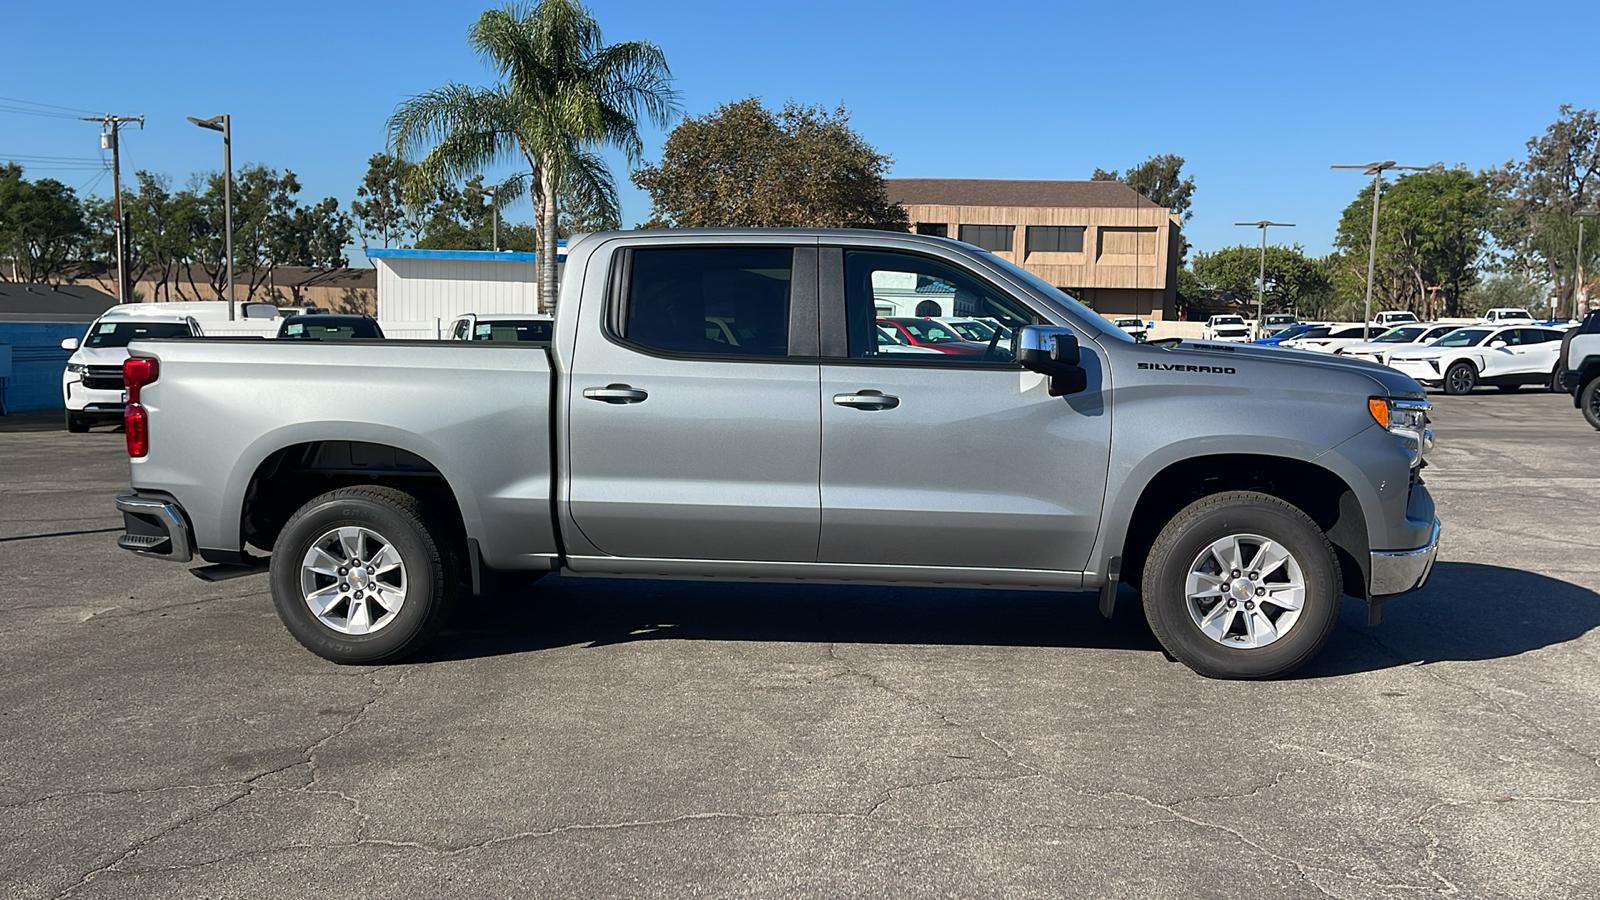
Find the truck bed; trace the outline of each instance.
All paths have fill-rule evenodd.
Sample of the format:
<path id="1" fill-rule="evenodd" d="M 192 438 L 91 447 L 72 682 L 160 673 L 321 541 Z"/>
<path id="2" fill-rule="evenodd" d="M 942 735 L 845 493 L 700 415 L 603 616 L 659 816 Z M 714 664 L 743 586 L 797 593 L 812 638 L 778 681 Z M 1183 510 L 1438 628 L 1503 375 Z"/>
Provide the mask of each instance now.
<path id="1" fill-rule="evenodd" d="M 509 569 L 548 568 L 558 558 L 551 507 L 551 420 L 552 370 L 546 348 L 538 345 L 434 341 L 344 341 L 335 343 L 213 339 L 180 339 L 133 343 L 131 353 L 159 359 L 160 377 L 142 391 L 142 403 L 151 413 L 150 455 L 130 462 L 132 487 L 170 495 L 189 516 L 195 544 L 206 555 L 224 555 L 244 549 L 239 524 L 251 477 L 265 466 L 312 465 L 327 478 L 360 479 L 363 471 L 396 467 L 439 473 L 454 490 L 467 534 L 487 565 Z M 416 457 L 397 460 L 395 452 L 364 453 L 365 444 L 394 448 Z"/>

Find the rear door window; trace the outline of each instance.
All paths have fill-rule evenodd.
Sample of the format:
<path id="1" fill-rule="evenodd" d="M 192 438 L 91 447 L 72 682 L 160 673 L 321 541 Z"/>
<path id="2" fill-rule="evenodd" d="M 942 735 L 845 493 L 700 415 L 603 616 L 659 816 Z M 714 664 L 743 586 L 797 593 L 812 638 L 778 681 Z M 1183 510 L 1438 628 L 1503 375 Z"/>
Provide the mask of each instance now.
<path id="1" fill-rule="evenodd" d="M 632 256 L 620 338 L 649 350 L 711 356 L 783 356 L 787 354 L 793 250 L 787 247 L 729 248 L 660 248 L 635 250 Z"/>

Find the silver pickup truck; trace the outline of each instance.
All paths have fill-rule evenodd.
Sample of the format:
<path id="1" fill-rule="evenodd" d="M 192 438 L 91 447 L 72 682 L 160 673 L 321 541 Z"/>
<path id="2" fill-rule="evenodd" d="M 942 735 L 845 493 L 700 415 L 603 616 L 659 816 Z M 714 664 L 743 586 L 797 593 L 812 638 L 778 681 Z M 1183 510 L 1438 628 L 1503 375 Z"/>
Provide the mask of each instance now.
<path id="1" fill-rule="evenodd" d="M 186 562 L 198 555 L 216 575 L 267 567 L 276 608 L 291 633 L 314 653 L 343 664 L 395 661 L 429 641 L 464 596 L 544 574 L 1094 591 L 1109 616 L 1122 583 L 1138 588 L 1151 629 L 1174 657 L 1208 677 L 1274 677 L 1305 663 L 1326 643 L 1345 595 L 1367 600 L 1373 624 L 1384 599 L 1422 586 L 1433 567 L 1440 525 L 1419 474 L 1432 439 L 1423 388 L 1385 366 L 1271 348 L 1174 341 L 1137 342 L 1051 285 L 981 249 L 939 238 L 854 230 L 665 230 L 590 235 L 570 245 L 552 342 L 276 342 L 181 339 L 134 343 L 125 372 L 132 492 L 116 498 L 127 527 L 118 544 L 141 555 Z M 885 353 L 879 319 L 907 299 L 994 324 L 988 343 L 952 342 L 951 352 Z"/>

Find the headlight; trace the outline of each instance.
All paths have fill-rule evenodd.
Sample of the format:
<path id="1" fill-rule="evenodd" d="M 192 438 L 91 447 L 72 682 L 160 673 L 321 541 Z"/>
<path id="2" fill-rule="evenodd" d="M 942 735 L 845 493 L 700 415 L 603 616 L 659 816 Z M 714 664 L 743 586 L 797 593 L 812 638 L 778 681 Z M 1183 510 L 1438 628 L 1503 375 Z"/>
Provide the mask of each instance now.
<path id="1" fill-rule="evenodd" d="M 66 366 L 66 370 L 69 372 L 82 375 L 88 373 L 88 367 L 86 364 L 72 363 L 69 362 Z"/>
<path id="2" fill-rule="evenodd" d="M 1369 399 L 1369 412 L 1379 425 L 1400 438 L 1411 458 L 1410 465 L 1415 468 L 1421 465 L 1426 454 L 1433 448 L 1434 434 L 1428 427 L 1431 404 L 1424 400 L 1418 400 L 1374 397 Z"/>

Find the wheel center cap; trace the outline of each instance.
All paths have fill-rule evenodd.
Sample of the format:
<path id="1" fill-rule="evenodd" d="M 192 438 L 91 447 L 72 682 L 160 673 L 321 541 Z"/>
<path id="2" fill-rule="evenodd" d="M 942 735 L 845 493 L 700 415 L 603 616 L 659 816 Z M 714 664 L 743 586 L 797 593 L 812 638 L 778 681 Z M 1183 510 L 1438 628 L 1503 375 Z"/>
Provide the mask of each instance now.
<path id="1" fill-rule="evenodd" d="M 1232 580 L 1230 588 L 1230 592 L 1235 599 L 1243 600 L 1254 596 L 1254 585 L 1250 579 L 1243 577 Z"/>
<path id="2" fill-rule="evenodd" d="M 355 589 L 365 589 L 368 581 L 368 577 L 364 569 L 356 568 L 351 570 L 348 579 Z"/>

